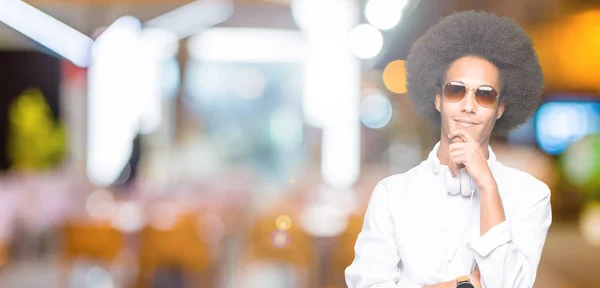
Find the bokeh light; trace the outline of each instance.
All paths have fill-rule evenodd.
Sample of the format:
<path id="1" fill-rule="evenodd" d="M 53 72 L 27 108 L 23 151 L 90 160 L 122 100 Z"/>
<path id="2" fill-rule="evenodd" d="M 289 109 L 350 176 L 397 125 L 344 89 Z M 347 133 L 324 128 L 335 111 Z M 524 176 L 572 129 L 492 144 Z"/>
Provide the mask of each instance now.
<path id="1" fill-rule="evenodd" d="M 365 7 L 365 16 L 369 23 L 381 30 L 386 30 L 390 29 L 394 27 L 400 22 L 402 14 L 402 10 L 408 2 L 408 0 L 370 0 Z"/>
<path id="2" fill-rule="evenodd" d="M 591 133 L 598 132 L 600 124 L 600 103 L 582 102 L 549 102 L 542 105 L 539 109 L 536 115 L 536 131 L 539 147 L 547 153 L 554 155 L 562 153 L 569 145 L 578 140 Z"/>
<path id="3" fill-rule="evenodd" d="M 318 0 L 292 0 L 291 5 L 293 18 L 298 27 L 305 33 L 318 38 L 339 35 L 347 30 L 357 20 L 354 11 L 356 8 L 353 1 L 339 0 L 330 0 L 326 1 Z"/>
<path id="4" fill-rule="evenodd" d="M 374 129 L 380 129 L 387 125 L 391 121 L 392 117 L 392 107 L 390 101 L 380 93 L 375 93 L 367 96 L 362 100 L 360 108 L 360 119 L 363 124 L 367 127 Z"/>
<path id="5" fill-rule="evenodd" d="M 383 37 L 380 31 L 376 28 L 368 24 L 361 24 L 354 27 L 348 36 L 348 49 L 357 57 L 363 59 L 369 59 L 374 57 L 381 51 L 383 44 Z"/>
<path id="6" fill-rule="evenodd" d="M 129 201 L 119 205 L 117 212 L 114 216 L 112 220 L 112 225 L 118 229 L 124 232 L 129 233 L 133 233 L 139 231 L 144 225 L 144 221 L 142 215 L 142 209 L 139 203 L 133 201 Z"/>
<path id="7" fill-rule="evenodd" d="M 561 157 L 562 166 L 565 177 L 569 182 L 581 188 L 596 190 L 600 187 L 600 134 L 593 134 L 585 137 L 570 146 Z"/>
<path id="8" fill-rule="evenodd" d="M 300 217 L 301 225 L 304 230 L 310 234 L 319 237 L 333 237 L 337 236 L 344 231 L 348 224 L 348 219 L 343 208 L 341 208 L 339 204 L 329 203 L 317 203 L 305 207 Z"/>
<path id="9" fill-rule="evenodd" d="M 115 287 L 113 280 L 109 272 L 104 269 L 100 267 L 93 267 L 86 273 L 85 280 L 85 288 L 111 288 Z"/>
<path id="10" fill-rule="evenodd" d="M 281 215 L 277 217 L 276 222 L 276 227 L 280 230 L 285 231 L 289 230 L 292 224 L 292 221 L 290 217 L 286 215 Z"/>
<path id="11" fill-rule="evenodd" d="M 91 193 L 88 197 L 86 201 L 86 209 L 90 217 L 97 220 L 107 220 L 112 217 L 116 210 L 114 199 L 110 191 L 103 189 L 98 189 Z"/>
<path id="12" fill-rule="evenodd" d="M 385 68 L 383 72 L 383 81 L 385 86 L 389 91 L 400 94 L 407 92 L 407 88 L 405 62 L 404 60 L 396 60 L 389 63 Z"/>
<path id="13" fill-rule="evenodd" d="M 280 249 L 282 249 L 288 246 L 290 242 L 290 234 L 286 231 L 279 230 L 275 230 L 271 235 L 271 242 L 274 247 Z"/>
<path id="14" fill-rule="evenodd" d="M 581 215 L 580 222 L 580 227 L 583 238 L 585 239 L 587 243 L 596 248 L 600 248 L 600 203 L 591 202 L 586 205 L 583 210 Z"/>

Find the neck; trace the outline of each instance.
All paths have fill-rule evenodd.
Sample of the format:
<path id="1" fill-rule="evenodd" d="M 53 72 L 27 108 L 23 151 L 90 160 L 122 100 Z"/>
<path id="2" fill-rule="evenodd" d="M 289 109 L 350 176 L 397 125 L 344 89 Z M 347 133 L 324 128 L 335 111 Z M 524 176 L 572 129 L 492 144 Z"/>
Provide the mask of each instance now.
<path id="1" fill-rule="evenodd" d="M 452 142 L 446 135 L 442 134 L 440 139 L 440 143 L 437 155 L 441 165 L 446 165 L 446 167 L 449 163 L 449 146 Z M 489 159 L 489 152 L 488 148 L 489 144 L 489 139 L 487 139 L 479 143 L 485 155 L 486 159 Z"/>

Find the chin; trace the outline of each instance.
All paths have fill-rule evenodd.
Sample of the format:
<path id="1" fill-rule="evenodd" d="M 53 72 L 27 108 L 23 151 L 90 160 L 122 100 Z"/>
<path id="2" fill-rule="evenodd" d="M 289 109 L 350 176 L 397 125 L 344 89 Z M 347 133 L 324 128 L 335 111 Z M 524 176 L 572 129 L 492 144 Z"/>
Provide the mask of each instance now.
<path id="1" fill-rule="evenodd" d="M 448 134 L 455 130 L 456 129 L 461 129 L 465 131 L 474 139 L 480 142 L 481 142 L 482 134 L 483 134 L 481 130 L 480 132 L 480 127 L 473 126 L 469 127 L 462 127 L 454 126 L 445 132 Z"/>

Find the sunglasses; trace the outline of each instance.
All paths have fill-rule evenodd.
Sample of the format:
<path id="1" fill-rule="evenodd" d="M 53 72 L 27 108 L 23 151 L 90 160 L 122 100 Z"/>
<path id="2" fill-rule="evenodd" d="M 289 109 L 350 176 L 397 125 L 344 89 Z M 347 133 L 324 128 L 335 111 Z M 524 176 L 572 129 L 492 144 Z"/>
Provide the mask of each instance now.
<path id="1" fill-rule="evenodd" d="M 487 86 L 482 86 L 475 88 L 470 88 L 466 87 L 462 82 L 453 81 L 444 85 L 443 89 L 443 93 L 446 98 L 451 102 L 460 102 L 466 95 L 468 90 L 475 90 L 475 96 L 476 102 L 480 105 L 484 107 L 489 107 L 493 105 L 496 101 L 498 97 L 498 93 L 493 87 Z"/>

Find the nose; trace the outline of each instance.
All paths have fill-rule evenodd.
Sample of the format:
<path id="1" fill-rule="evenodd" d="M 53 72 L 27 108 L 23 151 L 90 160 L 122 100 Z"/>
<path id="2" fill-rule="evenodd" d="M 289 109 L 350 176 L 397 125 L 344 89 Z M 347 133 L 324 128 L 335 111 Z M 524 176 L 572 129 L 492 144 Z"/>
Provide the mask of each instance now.
<path id="1" fill-rule="evenodd" d="M 470 89 L 469 88 L 465 96 L 461 101 L 462 107 L 461 107 L 463 112 L 472 114 L 476 113 L 477 105 L 475 97 L 475 91 Z"/>

